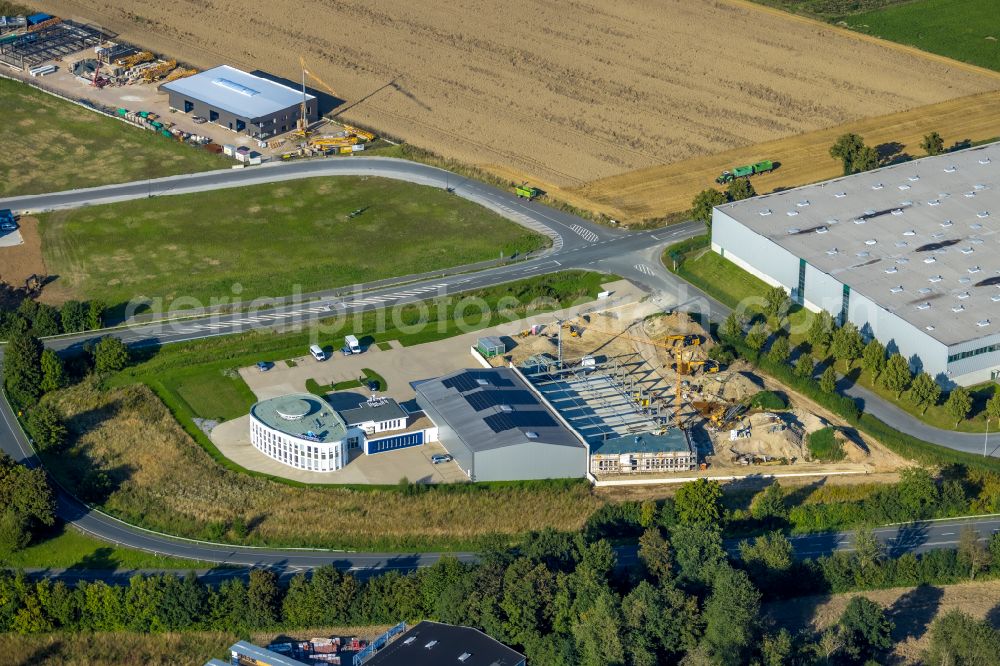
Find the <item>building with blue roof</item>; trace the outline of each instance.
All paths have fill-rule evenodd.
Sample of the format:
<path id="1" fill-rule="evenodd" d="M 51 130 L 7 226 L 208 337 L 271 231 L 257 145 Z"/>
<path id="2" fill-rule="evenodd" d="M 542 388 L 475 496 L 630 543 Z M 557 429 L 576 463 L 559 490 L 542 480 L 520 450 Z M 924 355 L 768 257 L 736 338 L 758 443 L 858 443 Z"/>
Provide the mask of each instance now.
<path id="1" fill-rule="evenodd" d="M 245 132 L 254 138 L 263 139 L 294 130 L 301 115 L 303 92 L 278 82 L 225 65 L 221 65 L 188 77 L 162 84 L 159 89 L 168 94 L 171 108 L 201 117 L 236 132 Z M 305 97 L 306 121 L 311 124 L 319 119 L 319 105 L 316 97 L 307 93 Z"/>
<path id="2" fill-rule="evenodd" d="M 672 428 L 660 433 L 647 432 L 633 435 L 608 438 L 590 445 L 590 467 L 593 474 L 601 474 L 686 471 L 694 468 L 696 464 L 696 453 L 691 445 L 687 430 Z"/>

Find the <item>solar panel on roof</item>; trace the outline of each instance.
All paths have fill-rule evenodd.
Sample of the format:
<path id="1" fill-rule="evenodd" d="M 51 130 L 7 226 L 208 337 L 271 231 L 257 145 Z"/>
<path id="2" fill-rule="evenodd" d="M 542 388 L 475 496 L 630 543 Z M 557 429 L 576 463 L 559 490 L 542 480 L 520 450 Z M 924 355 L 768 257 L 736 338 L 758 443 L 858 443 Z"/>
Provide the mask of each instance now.
<path id="1" fill-rule="evenodd" d="M 446 388 L 452 388 L 464 393 L 475 389 L 480 386 L 469 372 L 464 372 L 448 378 L 442 381 L 442 385 Z"/>
<path id="2" fill-rule="evenodd" d="M 464 396 L 467 402 L 477 411 L 500 405 L 538 405 L 537 401 L 528 390 L 483 390 L 469 393 Z"/>
<path id="3" fill-rule="evenodd" d="M 541 411 L 532 411 L 530 412 L 515 412 L 494 414 L 484 418 L 484 423 L 495 433 L 518 428 L 530 428 L 553 427 L 557 425 L 555 421 L 548 413 Z"/>

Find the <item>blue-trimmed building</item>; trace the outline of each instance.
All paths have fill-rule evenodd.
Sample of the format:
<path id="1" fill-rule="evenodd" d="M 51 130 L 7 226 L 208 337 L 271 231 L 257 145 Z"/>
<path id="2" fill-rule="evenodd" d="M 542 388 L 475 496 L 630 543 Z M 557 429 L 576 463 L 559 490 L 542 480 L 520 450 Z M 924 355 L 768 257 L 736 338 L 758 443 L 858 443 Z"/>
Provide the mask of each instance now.
<path id="1" fill-rule="evenodd" d="M 331 408 L 324 399 L 310 394 L 291 394 L 258 402 L 250 409 L 250 443 L 267 456 L 296 469 L 315 472 L 337 471 L 347 464 L 353 449 L 362 449 L 364 454 L 370 455 L 417 446 L 437 440 L 437 427 L 419 413 L 410 414 L 394 400 L 375 396 L 355 408 L 338 411 Z"/>
<path id="2" fill-rule="evenodd" d="M 611 438 L 591 444 L 590 467 L 591 474 L 617 474 L 684 471 L 694 469 L 697 461 L 696 453 L 691 444 L 687 431 L 674 428 L 661 433 L 647 433 Z"/>

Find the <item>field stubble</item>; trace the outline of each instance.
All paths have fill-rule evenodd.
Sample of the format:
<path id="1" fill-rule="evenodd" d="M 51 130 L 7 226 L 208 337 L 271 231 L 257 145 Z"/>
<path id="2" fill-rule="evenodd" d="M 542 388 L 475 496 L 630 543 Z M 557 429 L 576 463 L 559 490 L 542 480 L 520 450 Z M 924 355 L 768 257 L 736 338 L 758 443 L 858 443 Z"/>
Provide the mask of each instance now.
<path id="1" fill-rule="evenodd" d="M 527 0 L 498 4 L 469 0 L 443 4 L 428 1 L 361 0 L 339 3 L 316 1 L 244 4 L 229 0 L 162 5 L 104 0 L 43 0 L 40 8 L 65 16 L 81 16 L 121 32 L 123 37 L 204 67 L 223 61 L 299 79 L 298 54 L 345 99 L 342 117 L 466 163 L 512 170 L 549 187 L 575 187 L 591 180 L 771 140 L 874 115 L 881 115 L 997 88 L 996 77 L 851 35 L 820 23 L 800 20 L 743 3 L 636 0 L 615 3 L 563 0 L 541 4 Z"/>

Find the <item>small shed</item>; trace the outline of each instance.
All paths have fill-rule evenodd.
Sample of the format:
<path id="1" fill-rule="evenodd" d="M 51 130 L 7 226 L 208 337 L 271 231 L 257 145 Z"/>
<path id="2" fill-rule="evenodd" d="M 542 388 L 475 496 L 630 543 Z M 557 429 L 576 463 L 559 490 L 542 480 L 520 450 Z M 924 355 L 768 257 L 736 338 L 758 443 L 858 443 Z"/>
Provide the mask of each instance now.
<path id="1" fill-rule="evenodd" d="M 504 354 L 506 350 L 505 345 L 499 337 L 493 336 L 479 338 L 477 344 L 478 351 L 486 358 L 490 358 Z"/>

